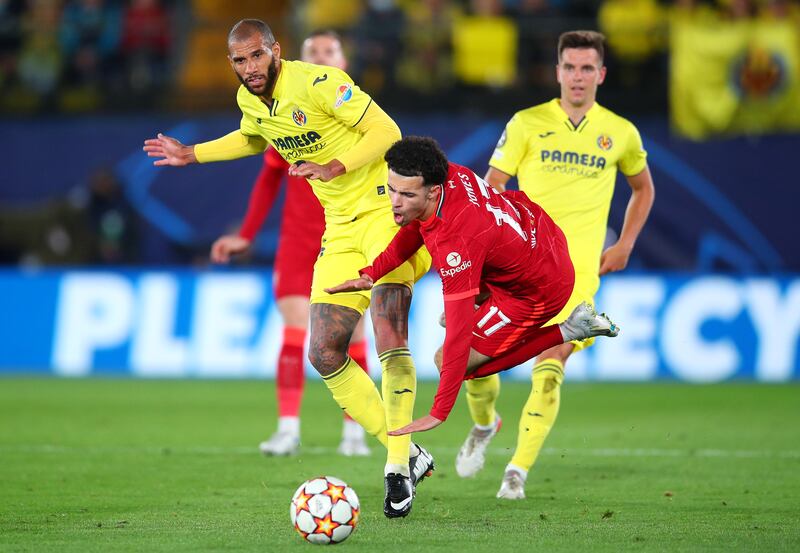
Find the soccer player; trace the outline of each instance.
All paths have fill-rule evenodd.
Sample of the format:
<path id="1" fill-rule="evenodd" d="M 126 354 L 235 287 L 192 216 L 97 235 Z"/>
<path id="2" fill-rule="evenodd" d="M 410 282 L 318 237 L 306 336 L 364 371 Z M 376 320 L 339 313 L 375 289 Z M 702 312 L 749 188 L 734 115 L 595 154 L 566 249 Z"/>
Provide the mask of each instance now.
<path id="1" fill-rule="evenodd" d="M 561 90 L 560 98 L 517 112 L 509 122 L 494 151 L 484 180 L 502 192 L 511 176 L 517 175 L 520 189 L 545 209 L 566 235 L 575 271 L 575 286 L 572 296 L 561 311 L 551 320 L 559 321 L 581 302 L 592 302 L 599 286 L 599 276 L 624 269 L 654 200 L 654 187 L 639 133 L 633 124 L 595 102 L 598 87 L 605 78 L 603 34 L 590 31 L 572 31 L 559 37 L 556 73 Z M 591 345 L 592 340 L 554 345 L 536 358 L 532 373 L 532 389 L 521 414 L 516 451 L 507 466 L 497 498 L 523 499 L 526 479 L 557 416 L 565 364 L 571 354 Z M 483 467 L 485 449 L 501 424 L 494 408 L 500 384 L 497 376 L 467 382 L 467 400 L 474 425 L 456 459 L 457 472 L 463 477 L 473 476 Z M 609 209 L 618 169 L 624 174 L 632 190 L 621 232 L 616 242 L 603 252 Z"/>
<path id="2" fill-rule="evenodd" d="M 434 357 L 440 372 L 440 382 L 430 414 L 388 434 L 398 435 L 429 430 L 441 424 L 451 411 L 464 378 L 484 377 L 515 366 L 556 345 L 601 335 L 616 336 L 619 329 L 604 315 L 598 315 L 585 302 L 576 307 L 564 323 L 545 326 L 565 305 L 573 292 L 574 272 L 564 234 L 541 207 L 534 203 L 522 192 L 499 193 L 466 167 L 450 163 L 432 138 L 406 137 L 392 146 L 385 155 L 389 169 L 388 183 L 395 221 L 401 228 L 386 250 L 368 266 L 359 270 L 359 276 L 327 291 L 333 293 L 369 289 L 383 276 L 407 260 L 424 244 L 429 251 L 442 280 L 447 325 L 444 344 Z"/>
<path id="3" fill-rule="evenodd" d="M 300 443 L 300 411 L 304 382 L 304 360 L 303 351 L 307 330 L 313 267 L 320 250 L 321 239 L 325 228 L 324 212 L 305 178 L 288 176 L 280 235 L 273 272 L 276 303 L 284 323 L 283 339 L 278 359 L 276 385 L 279 420 L 277 431 L 266 441 L 260 443 L 260 451 L 266 455 L 290 455 L 296 453 Z M 231 256 L 247 252 L 270 211 L 282 180 L 287 174 L 289 165 L 271 146 L 265 152 L 263 166 L 253 186 L 246 215 L 239 233 L 220 237 L 212 244 L 211 257 L 215 263 L 227 263 Z M 302 61 L 346 70 L 347 63 L 339 35 L 331 30 L 312 32 L 302 44 Z M 363 428 L 345 413 L 342 438 L 337 451 L 345 456 L 368 455 L 369 449 L 365 442 Z M 356 326 L 348 351 L 351 358 L 368 372 L 366 343 L 362 318 Z"/>
<path id="4" fill-rule="evenodd" d="M 326 225 L 320 254 L 315 264 L 311 288 L 309 361 L 322 376 L 337 403 L 357 422 L 386 447 L 384 514 L 389 517 L 404 517 L 410 512 L 416 483 L 433 470 L 433 457 L 406 437 L 387 437 L 386 428 L 406 425 L 412 420 L 416 386 L 415 368 L 407 345 L 408 315 L 413 284 L 429 269 L 430 256 L 424 249 L 378 282 L 372 292 L 361 291 L 333 296 L 323 290 L 357 273 L 355 267 L 362 266 L 383 250 L 397 231 L 386 191 L 387 169 L 382 155 L 400 136 L 399 128 L 389 116 L 340 69 L 280 59 L 281 48 L 268 25 L 257 19 L 244 19 L 233 26 L 228 37 L 228 59 L 241 84 L 236 97 L 242 113 L 240 128 L 221 138 L 191 146 L 161 134 L 145 141 L 144 149 L 157 166 L 175 166 L 233 159 L 263 153 L 269 143 L 292 165 L 288 175 L 307 178 L 324 209 Z M 381 365 L 383 398 L 365 371 L 347 354 L 352 332 L 371 301 L 372 322 Z"/>

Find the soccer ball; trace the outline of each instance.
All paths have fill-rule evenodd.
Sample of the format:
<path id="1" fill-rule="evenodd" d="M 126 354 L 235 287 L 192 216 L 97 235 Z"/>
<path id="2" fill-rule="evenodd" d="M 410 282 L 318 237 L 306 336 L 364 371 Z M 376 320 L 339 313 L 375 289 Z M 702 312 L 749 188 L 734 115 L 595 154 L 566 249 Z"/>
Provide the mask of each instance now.
<path id="1" fill-rule="evenodd" d="M 355 491 L 343 481 L 334 477 L 324 476 L 308 480 L 299 487 L 293 496 L 290 507 L 290 517 L 296 531 L 307 541 L 317 544 L 332 544 L 344 541 L 355 529 L 358 523 L 360 512 L 360 503 Z"/>

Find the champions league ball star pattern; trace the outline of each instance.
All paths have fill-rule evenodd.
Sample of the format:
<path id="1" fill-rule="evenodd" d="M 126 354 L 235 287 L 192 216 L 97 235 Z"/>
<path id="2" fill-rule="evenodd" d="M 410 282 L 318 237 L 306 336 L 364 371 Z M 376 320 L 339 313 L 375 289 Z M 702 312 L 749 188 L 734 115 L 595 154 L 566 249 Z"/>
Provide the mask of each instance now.
<path id="1" fill-rule="evenodd" d="M 290 517 L 295 529 L 304 540 L 317 544 L 332 544 L 344 541 L 356 528 L 360 513 L 360 503 L 355 491 L 343 481 L 335 477 L 325 476 L 306 481 L 295 492 L 290 505 Z"/>

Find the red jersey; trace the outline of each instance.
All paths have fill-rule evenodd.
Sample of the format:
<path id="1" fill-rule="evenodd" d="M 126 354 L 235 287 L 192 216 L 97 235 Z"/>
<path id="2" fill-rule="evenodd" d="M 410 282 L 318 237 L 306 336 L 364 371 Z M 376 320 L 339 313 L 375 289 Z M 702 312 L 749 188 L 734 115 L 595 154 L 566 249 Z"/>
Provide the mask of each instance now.
<path id="1" fill-rule="evenodd" d="M 511 191 L 500 194 L 468 168 L 451 163 L 436 213 L 425 221 L 415 221 L 401 228 L 386 250 L 374 260 L 373 265 L 360 271 L 376 280 L 402 263 L 424 244 L 431 254 L 433 264 L 442 280 L 447 325 L 440 382 L 431 415 L 445 421 L 454 403 L 466 372 L 473 330 L 474 298 L 481 291 L 489 292 L 498 306 L 500 318 L 521 326 L 534 325 L 542 313 L 559 312 L 573 290 L 574 272 L 563 233 L 542 208 L 530 200 L 524 193 Z"/>
<path id="2" fill-rule="evenodd" d="M 283 220 L 288 220 L 302 235 L 312 235 L 317 245 L 325 227 L 323 209 L 319 201 L 305 178 L 288 176 L 287 172 L 289 164 L 270 146 L 265 152 L 263 166 L 255 182 L 249 199 L 248 208 L 239 233 L 244 238 L 253 241 L 272 207 L 283 176 L 287 176 L 287 195 L 284 203 Z M 282 224 L 282 236 L 285 229 L 292 230 Z"/>

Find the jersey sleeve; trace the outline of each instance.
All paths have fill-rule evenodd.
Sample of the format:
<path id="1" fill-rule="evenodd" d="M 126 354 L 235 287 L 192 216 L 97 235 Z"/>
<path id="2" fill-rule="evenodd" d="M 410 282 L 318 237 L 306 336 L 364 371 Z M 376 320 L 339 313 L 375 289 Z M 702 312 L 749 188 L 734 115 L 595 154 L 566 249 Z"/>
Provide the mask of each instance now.
<path id="1" fill-rule="evenodd" d="M 646 152 L 643 147 L 641 136 L 636 128 L 633 124 L 628 123 L 628 130 L 626 143 L 624 151 L 618 162 L 618 166 L 621 172 L 627 176 L 633 176 L 639 174 L 646 166 Z"/>
<path id="2" fill-rule="evenodd" d="M 439 383 L 430 415 L 442 421 L 446 420 L 454 405 L 466 373 L 469 356 L 472 333 L 472 325 L 474 309 L 474 297 L 463 297 L 459 299 L 444 300 L 445 317 L 447 322 L 445 339 L 443 349 L 443 360 Z"/>
<path id="3" fill-rule="evenodd" d="M 273 148 L 269 148 L 264 155 L 264 163 L 253 185 L 248 202 L 248 207 L 239 234 L 243 238 L 253 241 L 260 230 L 273 205 L 281 182 L 286 172 L 288 165 Z"/>
<path id="4" fill-rule="evenodd" d="M 405 226 L 401 227 L 385 250 L 375 258 L 370 266 L 361 269 L 358 274 L 366 274 L 375 282 L 387 274 L 400 265 L 416 253 L 423 244 L 423 239 L 420 231 L 419 222 L 415 221 Z"/>
<path id="5" fill-rule="evenodd" d="M 369 95 L 360 89 L 345 72 L 334 68 L 322 68 L 310 77 L 308 83 L 310 97 L 320 109 L 344 125 L 355 128 L 362 134 L 362 138 L 354 147 L 336 157 L 345 167 L 348 172 L 353 171 L 371 162 L 384 154 L 392 144 L 401 138 L 400 130 L 396 123 L 375 103 Z"/>
<path id="6" fill-rule="evenodd" d="M 313 73 L 308 82 L 310 96 L 320 109 L 349 127 L 354 127 L 359 123 L 367 109 L 372 102 L 372 98 L 355 84 L 348 74 L 338 69 L 330 67 L 321 67 L 317 73 Z"/>
<path id="7" fill-rule="evenodd" d="M 194 153 L 198 163 L 204 163 L 231 160 L 258 154 L 263 152 L 267 146 L 266 141 L 259 136 L 246 135 L 239 131 L 234 131 L 222 137 L 211 141 L 196 144 L 194 147 Z"/>
<path id="8" fill-rule="evenodd" d="M 489 163 L 489 165 L 509 175 L 513 176 L 517 174 L 519 166 L 527 153 L 527 146 L 526 133 L 519 114 L 517 114 L 508 122 L 497 144 Z"/>

